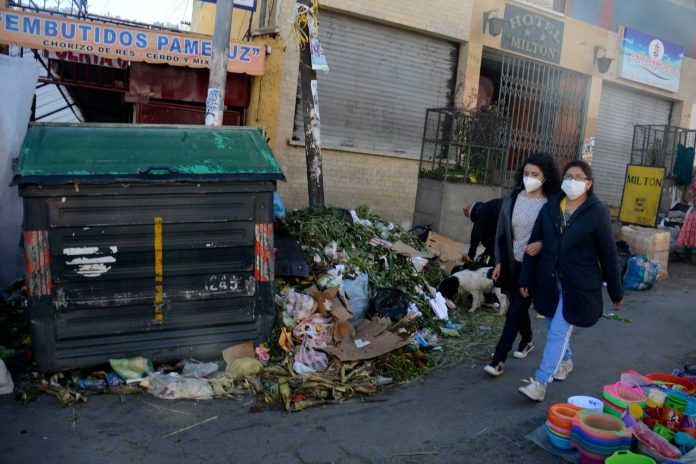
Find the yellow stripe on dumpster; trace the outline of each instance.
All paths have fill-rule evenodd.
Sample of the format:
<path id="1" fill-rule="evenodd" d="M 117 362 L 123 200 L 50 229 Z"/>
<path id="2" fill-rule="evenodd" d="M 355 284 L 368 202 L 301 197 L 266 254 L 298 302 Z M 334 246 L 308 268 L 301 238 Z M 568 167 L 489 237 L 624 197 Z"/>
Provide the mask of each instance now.
<path id="1" fill-rule="evenodd" d="M 155 273 L 155 322 L 159 323 L 163 322 L 163 314 L 162 310 L 163 302 L 163 275 L 162 252 L 162 217 L 154 217 L 154 237 Z"/>

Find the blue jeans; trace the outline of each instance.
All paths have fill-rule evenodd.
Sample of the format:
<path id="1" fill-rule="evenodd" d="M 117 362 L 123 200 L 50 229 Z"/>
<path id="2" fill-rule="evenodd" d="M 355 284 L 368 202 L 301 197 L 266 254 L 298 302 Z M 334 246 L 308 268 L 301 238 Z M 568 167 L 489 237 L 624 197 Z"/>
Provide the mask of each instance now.
<path id="1" fill-rule="evenodd" d="M 541 363 L 539 368 L 535 374 L 535 379 L 542 384 L 550 384 L 553 380 L 553 375 L 559 367 L 561 362 L 569 360 L 573 357 L 569 344 L 573 329 L 573 325 L 567 322 L 563 316 L 563 295 L 560 283 L 556 283 L 559 291 L 559 301 L 553 318 L 546 318 L 547 328 L 547 337 Z"/>

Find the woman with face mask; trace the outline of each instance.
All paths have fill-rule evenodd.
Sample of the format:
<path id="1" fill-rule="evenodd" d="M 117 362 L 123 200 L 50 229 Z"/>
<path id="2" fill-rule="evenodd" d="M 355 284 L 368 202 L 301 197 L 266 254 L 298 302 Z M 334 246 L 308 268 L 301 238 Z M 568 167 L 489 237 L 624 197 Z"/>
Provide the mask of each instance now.
<path id="1" fill-rule="evenodd" d="M 514 358 L 521 359 L 526 357 L 534 348 L 529 310 L 531 297 L 522 297 L 518 290 L 518 281 L 524 255 L 536 256 L 542 248 L 541 242 L 530 243 L 530 235 L 539 212 L 549 196 L 558 192 L 560 182 L 558 169 L 553 158 L 547 154 L 537 153 L 526 159 L 516 173 L 516 188 L 504 198 L 499 217 L 495 241 L 495 258 L 496 264 L 492 277 L 508 295 L 510 303 L 506 316 L 505 323 L 490 364 L 484 367 L 485 372 L 493 376 L 499 376 L 503 371 L 503 365 L 519 332 L 521 338 L 518 348 L 513 354 Z"/>
<path id="2" fill-rule="evenodd" d="M 606 282 L 609 295 L 617 310 L 620 306 L 624 297 L 615 243 L 608 209 L 593 193 L 592 171 L 588 164 L 580 160 L 575 160 L 568 163 L 563 170 L 562 193 L 552 197 L 540 212 L 531 235 L 530 241 L 543 241 L 543 248 L 537 256 L 525 256 L 520 281 L 520 294 L 527 298 L 533 288 L 535 310 L 546 317 L 548 329 L 546 343 L 539 368 L 526 385 L 519 388 L 519 392 L 535 401 L 542 401 L 545 396 L 547 385 L 554 380 L 565 380 L 573 369 L 572 356 L 569 343 L 574 326 L 590 327 L 599 320 L 603 312 L 602 291 L 602 281 Z"/>

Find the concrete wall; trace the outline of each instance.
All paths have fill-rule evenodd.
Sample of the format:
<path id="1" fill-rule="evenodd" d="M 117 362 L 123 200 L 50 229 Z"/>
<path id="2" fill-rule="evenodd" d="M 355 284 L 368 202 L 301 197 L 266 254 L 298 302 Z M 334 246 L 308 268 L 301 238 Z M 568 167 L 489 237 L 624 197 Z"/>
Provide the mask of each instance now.
<path id="1" fill-rule="evenodd" d="M 497 187 L 473 184 L 464 184 L 444 182 L 439 180 L 420 178 L 418 182 L 418 191 L 413 225 L 426 225 L 430 224 L 435 232 L 468 244 L 473 224 L 463 213 L 463 208 L 476 201 L 485 201 L 502 196 L 502 189 Z"/>

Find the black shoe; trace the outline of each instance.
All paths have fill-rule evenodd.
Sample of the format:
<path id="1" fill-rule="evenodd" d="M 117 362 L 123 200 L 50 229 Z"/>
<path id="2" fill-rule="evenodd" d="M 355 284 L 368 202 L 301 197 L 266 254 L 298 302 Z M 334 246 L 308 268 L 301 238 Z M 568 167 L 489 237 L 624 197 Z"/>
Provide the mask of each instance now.
<path id="1" fill-rule="evenodd" d="M 529 341 L 531 342 L 524 344 L 520 344 L 519 349 L 513 352 L 513 357 L 517 359 L 522 359 L 526 358 L 529 353 L 534 349 L 534 345 L 533 341 Z"/>

